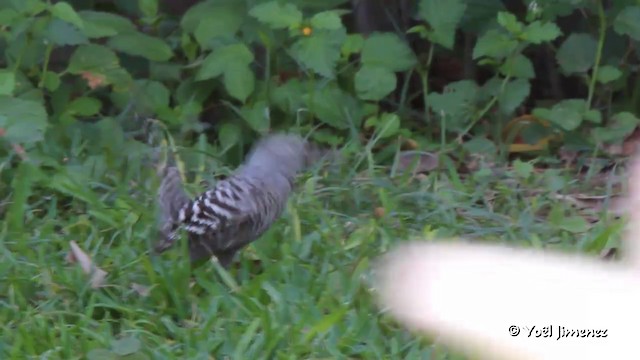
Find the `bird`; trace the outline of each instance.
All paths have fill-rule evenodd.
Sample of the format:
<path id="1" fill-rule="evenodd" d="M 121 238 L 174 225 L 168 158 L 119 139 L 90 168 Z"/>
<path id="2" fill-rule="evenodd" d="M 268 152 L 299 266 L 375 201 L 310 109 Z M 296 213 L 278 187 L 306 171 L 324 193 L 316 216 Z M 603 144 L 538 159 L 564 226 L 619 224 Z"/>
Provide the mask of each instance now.
<path id="1" fill-rule="evenodd" d="M 162 180 L 158 190 L 158 204 L 160 208 L 159 225 L 160 239 L 155 247 L 156 253 L 161 253 L 172 247 L 178 237 L 178 231 L 181 227 L 185 229 L 188 235 L 189 256 L 192 263 L 215 256 L 223 268 L 229 267 L 238 251 L 262 236 L 283 213 L 288 200 L 294 189 L 294 180 L 299 173 L 321 159 L 328 151 L 296 134 L 286 133 L 273 133 L 264 136 L 253 146 L 243 163 L 228 177 L 219 181 L 211 188 L 191 200 L 185 192 L 179 170 L 174 166 L 167 166 L 162 175 Z"/>

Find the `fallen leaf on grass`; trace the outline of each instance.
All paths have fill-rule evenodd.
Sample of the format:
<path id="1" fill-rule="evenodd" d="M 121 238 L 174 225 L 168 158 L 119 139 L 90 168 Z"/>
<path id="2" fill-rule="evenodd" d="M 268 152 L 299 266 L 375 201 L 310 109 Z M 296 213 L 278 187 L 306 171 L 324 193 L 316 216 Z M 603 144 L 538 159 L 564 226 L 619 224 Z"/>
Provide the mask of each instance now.
<path id="1" fill-rule="evenodd" d="M 150 293 L 151 289 L 147 286 L 135 283 L 132 283 L 131 286 L 132 289 L 138 294 L 142 297 L 146 297 L 150 295 Z"/>
<path id="2" fill-rule="evenodd" d="M 95 289 L 104 286 L 104 281 L 108 273 L 98 267 L 94 264 L 89 256 L 81 249 L 75 241 L 70 241 L 70 245 L 71 249 L 67 256 L 67 261 L 71 263 L 78 263 L 81 267 L 84 273 L 90 276 L 91 287 Z"/>
<path id="3" fill-rule="evenodd" d="M 399 155 L 397 166 L 397 171 L 400 173 L 404 173 L 408 171 L 414 176 L 417 174 L 431 171 L 437 168 L 439 164 L 438 156 L 431 153 L 420 151 L 402 151 Z"/>

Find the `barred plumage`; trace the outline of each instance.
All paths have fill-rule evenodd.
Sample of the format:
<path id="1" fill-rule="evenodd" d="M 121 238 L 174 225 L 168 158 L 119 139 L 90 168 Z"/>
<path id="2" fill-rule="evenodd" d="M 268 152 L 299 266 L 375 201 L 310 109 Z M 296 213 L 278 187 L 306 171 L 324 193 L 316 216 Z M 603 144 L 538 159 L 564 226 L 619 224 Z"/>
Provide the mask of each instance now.
<path id="1" fill-rule="evenodd" d="M 213 189 L 206 191 L 194 199 L 189 200 L 183 190 L 179 172 L 174 168 L 169 168 L 164 176 L 159 192 L 159 200 L 162 213 L 160 231 L 164 238 L 155 246 L 158 253 L 168 249 L 175 242 L 178 226 L 183 225 L 188 234 L 191 262 L 215 255 L 223 267 L 228 267 L 233 259 L 236 252 L 261 236 L 282 213 L 293 188 L 294 177 L 308 165 L 319 159 L 323 152 L 299 136 L 287 134 L 273 134 L 260 139 L 248 156 L 244 164 L 229 177 L 217 183 Z"/>

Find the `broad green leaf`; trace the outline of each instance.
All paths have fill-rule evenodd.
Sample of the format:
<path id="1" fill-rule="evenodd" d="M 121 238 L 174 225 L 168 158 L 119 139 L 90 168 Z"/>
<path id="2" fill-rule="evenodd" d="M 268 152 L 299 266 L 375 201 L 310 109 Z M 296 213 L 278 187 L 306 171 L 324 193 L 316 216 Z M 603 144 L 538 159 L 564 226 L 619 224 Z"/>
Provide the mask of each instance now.
<path id="1" fill-rule="evenodd" d="M 66 110 L 70 115 L 85 116 L 91 116 L 96 114 L 101 110 L 102 104 L 98 99 L 90 97 L 80 97 L 70 102 Z"/>
<path id="2" fill-rule="evenodd" d="M 570 131 L 577 129 L 583 121 L 583 115 L 586 110 L 586 101 L 583 99 L 567 99 L 556 104 L 550 109 L 534 109 L 533 115 L 537 117 L 545 119 L 559 126 L 565 130 Z"/>
<path id="3" fill-rule="evenodd" d="M 355 75 L 355 86 L 358 97 L 364 100 L 372 100 L 377 101 L 382 99 L 392 92 L 396 87 L 397 80 L 395 73 L 384 67 L 367 65 L 363 65 L 359 71 Z"/>
<path id="4" fill-rule="evenodd" d="M 43 76 L 43 80 L 44 87 L 48 90 L 52 92 L 58 89 L 61 83 L 60 76 L 56 73 L 51 71 L 47 71 Z"/>
<path id="5" fill-rule="evenodd" d="M 461 22 L 460 27 L 462 30 L 476 34 L 481 34 L 489 28 L 495 26 L 496 22 L 496 14 L 506 9 L 502 0 L 465 0 L 466 6 L 465 14 Z"/>
<path id="6" fill-rule="evenodd" d="M 60 46 L 71 45 L 79 45 L 88 43 L 88 39 L 80 29 L 69 23 L 58 19 L 52 19 L 49 24 L 45 33 L 45 38 L 55 44 Z"/>
<path id="7" fill-rule="evenodd" d="M 242 130 L 238 124 L 234 122 L 226 122 L 221 125 L 218 134 L 218 138 L 223 151 L 225 151 L 239 143 L 242 135 Z"/>
<path id="8" fill-rule="evenodd" d="M 524 25 L 519 21 L 517 19 L 515 15 L 509 12 L 505 11 L 499 11 L 497 17 L 497 22 L 504 28 L 509 32 L 517 36 L 523 31 Z"/>
<path id="9" fill-rule="evenodd" d="M 82 29 L 84 28 L 84 22 L 69 3 L 63 1 L 59 1 L 52 7 L 51 11 L 54 17 L 56 17 L 59 19 L 72 24 L 76 26 L 77 28 Z"/>
<path id="10" fill-rule="evenodd" d="M 134 337 L 130 336 L 123 338 L 119 339 L 112 342 L 112 350 L 116 355 L 124 356 L 138 352 L 141 348 L 141 342 Z"/>
<path id="11" fill-rule="evenodd" d="M 398 115 L 391 113 L 383 113 L 378 117 L 377 128 L 378 134 L 381 138 L 385 138 L 393 136 L 397 134 L 400 128 L 400 119 Z"/>
<path id="12" fill-rule="evenodd" d="M 497 152 L 497 148 L 494 142 L 482 136 L 476 136 L 463 144 L 463 148 L 472 154 L 494 154 Z"/>
<path id="13" fill-rule="evenodd" d="M 311 26 L 314 31 L 318 29 L 331 30 L 336 30 L 342 28 L 343 26 L 341 18 L 340 19 L 341 12 L 333 10 L 334 11 L 326 11 L 320 12 L 311 17 L 310 22 Z"/>
<path id="14" fill-rule="evenodd" d="M 229 71 L 232 71 L 240 65 L 247 66 L 254 60 L 254 55 L 244 43 L 238 43 L 217 48 L 207 55 L 196 75 L 196 80 L 205 80 L 217 77 Z"/>
<path id="15" fill-rule="evenodd" d="M 299 38 L 293 45 L 290 50 L 293 57 L 304 66 L 318 74 L 330 78 L 334 77 L 336 63 L 340 58 L 341 47 L 346 37 L 345 28 L 339 30 L 329 31 L 314 31 L 312 35 Z"/>
<path id="16" fill-rule="evenodd" d="M 181 23 L 182 28 L 188 32 L 193 33 L 196 40 L 203 48 L 207 49 L 211 47 L 213 39 L 222 38 L 232 39 L 243 24 L 246 13 L 246 9 L 243 3 L 239 2 L 227 3 L 219 3 L 207 1 L 199 3 L 190 8 L 182 18 Z"/>
<path id="17" fill-rule="evenodd" d="M 362 50 L 364 43 L 364 37 L 360 34 L 348 34 L 342 46 L 341 51 L 342 55 L 346 57 L 350 56 L 351 54 L 358 53 Z"/>
<path id="18" fill-rule="evenodd" d="M 34 101 L 5 96 L 0 96 L 0 128 L 4 130 L 4 138 L 13 143 L 22 144 L 26 147 L 30 146 L 42 140 L 44 132 L 47 126 L 47 113 L 42 103 Z"/>
<path id="19" fill-rule="evenodd" d="M 255 83 L 255 79 L 253 71 L 246 64 L 238 63 L 231 63 L 224 75 L 224 84 L 228 94 L 244 103 L 250 94 L 254 91 Z"/>
<path id="20" fill-rule="evenodd" d="M 299 25 L 302 21 L 303 15 L 301 11 L 293 4 L 289 3 L 282 3 L 276 0 L 257 5 L 250 9 L 249 15 L 270 26 L 271 28 L 276 29 L 292 28 Z"/>
<path id="21" fill-rule="evenodd" d="M 534 170 L 534 165 L 529 162 L 524 162 L 518 159 L 516 159 L 513 163 L 513 168 L 515 173 L 521 178 L 525 179 L 529 178 L 532 174 Z"/>
<path id="22" fill-rule="evenodd" d="M 132 32 L 128 33 L 120 34 L 114 36 L 109 39 L 107 44 L 114 49 L 130 55 L 142 57 L 152 61 L 166 61 L 173 57 L 173 51 L 166 42 L 159 38 L 154 37 L 138 32 Z"/>
<path id="23" fill-rule="evenodd" d="M 3 24 L 12 24 L 12 22 L 20 17 L 20 15 L 16 10 L 9 8 L 3 8 L 5 9 L 0 9 L 0 23 Z"/>
<path id="24" fill-rule="evenodd" d="M 640 41 L 640 6 L 628 6 L 623 9 L 616 17 L 613 24 L 613 27 L 616 32 L 622 35 L 626 35 L 630 36 L 634 40 Z"/>
<path id="25" fill-rule="evenodd" d="M 85 80 L 90 84 L 90 79 L 95 79 L 102 85 L 112 84 L 119 89 L 128 88 L 132 82 L 131 76 L 125 70 L 120 67 L 118 58 L 112 50 L 102 45 L 90 44 L 79 46 L 71 56 L 67 70 L 70 74 L 77 74 L 85 76 Z"/>
<path id="26" fill-rule="evenodd" d="M 520 53 L 514 56 L 510 57 L 501 65 L 500 70 L 501 74 L 505 75 L 505 76 L 509 75 L 512 77 L 518 78 L 531 79 L 535 77 L 534 67 L 531 61 L 524 55 Z"/>
<path id="27" fill-rule="evenodd" d="M 140 11 L 144 16 L 149 18 L 153 18 L 157 16 L 158 10 L 158 0 L 138 0 L 138 7 Z"/>
<path id="28" fill-rule="evenodd" d="M 618 79 L 622 76 L 622 72 L 616 67 L 609 65 L 605 65 L 598 68 L 597 79 L 599 83 L 605 84 L 609 83 Z"/>
<path id="29" fill-rule="evenodd" d="M 417 58 L 409 46 L 398 36 L 392 33 L 374 33 L 367 38 L 364 43 L 361 55 L 361 64 L 384 67 L 392 71 L 396 72 L 409 70 L 417 64 Z"/>
<path id="30" fill-rule="evenodd" d="M 428 95 L 428 103 L 430 108 L 439 116 L 444 118 L 448 129 L 457 129 L 468 121 L 472 117 L 476 110 L 476 104 L 479 93 L 479 87 L 475 82 L 468 80 L 463 80 L 448 84 L 445 88 L 442 93 L 432 93 Z"/>
<path id="31" fill-rule="evenodd" d="M 113 36 L 119 33 L 124 33 L 137 31 L 135 25 L 128 19 L 122 16 L 111 13 L 97 11 L 86 10 L 78 12 L 78 14 L 82 19 L 85 25 L 83 31 L 86 36 L 90 38 L 96 38 Z"/>
<path id="32" fill-rule="evenodd" d="M 473 50 L 473 59 L 477 59 L 485 56 L 494 59 L 501 59 L 510 55 L 518 47 L 518 42 L 502 30 L 493 29 L 484 33 L 477 41 Z"/>
<path id="33" fill-rule="evenodd" d="M 240 114 L 250 127 L 257 132 L 263 134 L 268 131 L 271 125 L 270 122 L 270 110 L 267 102 L 263 101 L 257 101 L 251 105 L 247 105 L 243 106 L 240 110 Z"/>
<path id="34" fill-rule="evenodd" d="M 602 127 L 593 129 L 592 133 L 595 139 L 599 142 L 607 143 L 612 142 L 620 142 L 633 132 L 640 123 L 640 120 L 633 114 L 629 112 L 621 112 L 614 115 L 606 127 Z"/>
<path id="35" fill-rule="evenodd" d="M 361 103 L 347 92 L 335 86 L 328 86 L 306 95 L 302 96 L 307 107 L 322 122 L 336 129 L 347 129 L 352 125 L 358 127 L 360 124 L 364 115 Z"/>
<path id="36" fill-rule="evenodd" d="M 499 102 L 501 111 L 506 114 L 510 114 L 514 112 L 524 101 L 528 97 L 530 93 L 530 84 L 528 80 L 524 79 L 516 79 L 510 81 L 506 84 L 503 92 L 499 96 Z"/>
<path id="37" fill-rule="evenodd" d="M 7 69 L 2 69 L 0 72 L 0 96 L 5 95 L 12 95 L 16 86 L 16 78 L 14 72 Z"/>
<path id="38" fill-rule="evenodd" d="M 525 27 L 524 32 L 519 36 L 524 40 L 529 42 L 533 44 L 540 44 L 545 42 L 549 42 L 554 40 L 563 34 L 559 27 L 555 24 L 551 22 L 543 23 L 539 21 L 535 21 Z"/>
<path id="39" fill-rule="evenodd" d="M 162 82 L 144 79 L 146 80 L 136 80 L 133 94 L 136 98 L 141 111 L 157 112 L 164 108 L 169 107 L 169 104 L 171 95 L 170 91 Z"/>
<path id="40" fill-rule="evenodd" d="M 584 119 L 593 123 L 598 124 L 602 123 L 602 115 L 600 111 L 596 109 L 591 109 L 586 111 L 583 115 Z"/>
<path id="41" fill-rule="evenodd" d="M 431 27 L 430 39 L 448 49 L 452 49 L 454 44 L 456 30 L 465 12 L 466 6 L 464 0 L 420 0 L 418 13 L 420 18 L 428 22 Z"/>
<path id="42" fill-rule="evenodd" d="M 564 72 L 568 74 L 585 72 L 591 69 L 595 62 L 595 58 L 597 50 L 597 41 L 590 34 L 582 33 L 572 33 L 561 45 L 556 55 L 558 63 Z"/>

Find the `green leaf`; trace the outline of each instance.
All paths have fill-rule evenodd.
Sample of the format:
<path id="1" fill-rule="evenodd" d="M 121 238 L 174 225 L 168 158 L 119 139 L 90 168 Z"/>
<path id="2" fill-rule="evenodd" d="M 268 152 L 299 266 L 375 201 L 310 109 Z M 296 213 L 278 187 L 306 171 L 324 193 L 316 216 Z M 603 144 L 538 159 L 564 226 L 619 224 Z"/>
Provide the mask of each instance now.
<path id="1" fill-rule="evenodd" d="M 398 115 L 391 113 L 384 113 L 379 116 L 377 123 L 377 129 L 379 138 L 385 138 L 393 136 L 397 134 L 400 128 L 400 119 Z"/>
<path id="2" fill-rule="evenodd" d="M 207 1 L 198 3 L 190 8 L 181 19 L 181 25 L 184 30 L 188 32 L 193 33 L 196 40 L 203 48 L 207 49 L 211 47 L 211 43 L 214 39 L 221 38 L 232 39 L 238 31 L 242 25 L 246 14 L 246 10 L 245 5 L 239 2 L 227 3 L 219 3 Z"/>
<path id="3" fill-rule="evenodd" d="M 287 3 L 282 5 L 279 1 L 275 0 L 260 4 L 255 6 L 249 11 L 249 15 L 270 26 L 271 28 L 276 29 L 293 28 L 299 25 L 302 21 L 303 16 L 301 11 L 293 4 Z"/>
<path id="4" fill-rule="evenodd" d="M 618 79 L 622 76 L 622 72 L 616 67 L 609 65 L 602 65 L 598 70 L 597 75 L 597 79 L 601 84 L 605 84 L 609 83 Z"/>
<path id="5" fill-rule="evenodd" d="M 130 55 L 142 57 L 152 61 L 166 61 L 173 57 L 173 52 L 167 43 L 160 39 L 138 32 L 133 32 L 129 33 L 119 34 L 110 38 L 107 44 L 112 48 Z"/>
<path id="6" fill-rule="evenodd" d="M 335 86 L 328 86 L 309 94 L 305 94 L 303 97 L 305 104 L 318 119 L 324 123 L 336 129 L 348 129 L 352 124 L 357 127 L 361 122 L 364 115 L 360 102 L 347 92 Z"/>
<path id="7" fill-rule="evenodd" d="M 104 84 L 113 84 L 120 88 L 126 88 L 131 85 L 132 81 L 131 77 L 125 70 L 120 67 L 118 58 L 112 50 L 102 45 L 90 44 L 78 46 L 71 57 L 66 71 L 72 74 L 82 74 L 86 72 L 94 76 L 104 76 L 105 79 Z"/>
<path id="8" fill-rule="evenodd" d="M 573 233 L 582 233 L 587 231 L 590 229 L 590 225 L 583 217 L 577 216 L 573 216 L 569 217 L 566 217 L 558 223 L 558 227 L 563 230 Z"/>
<path id="9" fill-rule="evenodd" d="M 290 50 L 293 58 L 312 71 L 325 77 L 332 78 L 334 77 L 336 63 L 340 58 L 341 47 L 346 37 L 346 31 L 343 27 L 342 29 L 333 31 L 314 31 L 311 36 L 301 37 L 293 45 Z"/>
<path id="10" fill-rule="evenodd" d="M 534 109 L 533 115 L 547 120 L 559 126 L 565 130 L 570 131 L 577 129 L 582 122 L 586 107 L 586 101 L 583 99 L 567 99 L 555 104 L 550 110 L 544 109 Z"/>
<path id="11" fill-rule="evenodd" d="M 458 129 L 472 117 L 476 110 L 476 103 L 479 93 L 479 87 L 475 82 L 468 80 L 463 80 L 448 84 L 445 88 L 442 93 L 430 93 L 428 96 L 428 102 L 429 106 L 435 113 L 444 118 L 447 123 L 447 129 Z"/>
<path id="12" fill-rule="evenodd" d="M 636 41 L 640 41 L 640 6 L 627 6 L 617 15 L 614 21 L 613 25 L 613 29 L 619 34 L 623 35 L 627 35 Z"/>
<path id="13" fill-rule="evenodd" d="M 140 11 L 145 17 L 152 18 L 156 17 L 158 12 L 158 0 L 138 0 L 138 7 Z"/>
<path id="14" fill-rule="evenodd" d="M 49 71 L 47 71 L 43 76 L 43 80 L 44 87 L 48 90 L 52 92 L 58 89 L 61 83 L 60 77 L 57 73 Z"/>
<path id="15" fill-rule="evenodd" d="M 0 72 L 0 95 L 12 95 L 15 89 L 16 85 L 16 78 L 14 72 L 7 69 L 2 69 Z"/>
<path id="16" fill-rule="evenodd" d="M 473 59 L 477 59 L 485 56 L 494 59 L 501 59 L 508 56 L 517 48 L 518 42 L 509 35 L 499 30 L 492 29 L 484 33 L 477 41 L 473 51 Z"/>
<path id="17" fill-rule="evenodd" d="M 367 38 L 364 43 L 361 55 L 361 60 L 362 64 L 384 67 L 394 72 L 405 71 L 414 67 L 417 63 L 417 58 L 409 46 L 398 36 L 392 33 L 374 33 Z"/>
<path id="18" fill-rule="evenodd" d="M 341 12 L 334 10 L 331 11 L 326 11 L 320 12 L 311 17 L 310 22 L 312 29 L 315 30 L 321 29 L 328 30 L 335 30 L 339 29 L 343 27 L 342 21 L 340 17 Z"/>
<path id="19" fill-rule="evenodd" d="M 251 105 L 252 106 L 247 105 L 243 106 L 240 110 L 240 114 L 250 127 L 257 132 L 263 134 L 270 129 L 270 110 L 267 102 L 263 101 L 258 101 Z"/>
<path id="20" fill-rule="evenodd" d="M 590 34 L 582 33 L 572 33 L 563 43 L 556 54 L 557 60 L 563 71 L 568 74 L 586 72 L 594 66 L 597 49 L 597 42 Z"/>
<path id="21" fill-rule="evenodd" d="M 87 355 L 87 359 L 90 360 L 118 360 L 118 355 L 106 349 L 100 348 L 96 348 L 98 349 L 93 349 L 88 352 Z"/>
<path id="22" fill-rule="evenodd" d="M 583 118 L 586 120 L 596 124 L 600 124 L 602 121 L 602 116 L 600 111 L 596 109 L 589 109 L 591 110 L 587 110 L 583 115 Z"/>
<path id="23" fill-rule="evenodd" d="M 538 21 L 534 21 L 525 28 L 524 32 L 520 35 L 521 39 L 533 44 L 539 44 L 552 41 L 562 35 L 562 31 L 560 29 L 557 25 L 551 22 L 545 23 Z"/>
<path id="24" fill-rule="evenodd" d="M 214 49 L 203 61 L 201 66 L 196 75 L 196 80 L 205 80 L 217 77 L 228 72 L 236 69 L 239 65 L 248 66 L 254 59 L 254 55 L 244 43 L 238 43 Z"/>
<path id="25" fill-rule="evenodd" d="M 242 130 L 237 123 L 231 122 L 226 122 L 221 125 L 218 134 L 218 139 L 222 148 L 223 153 L 240 142 Z"/>
<path id="26" fill-rule="evenodd" d="M 13 192 L 8 208 L 4 216 L 10 231 L 19 233 L 24 230 L 25 214 L 28 210 L 28 200 L 33 191 L 33 184 L 36 179 L 38 170 L 31 162 L 25 161 L 19 164 L 11 184 Z"/>
<path id="27" fill-rule="evenodd" d="M 520 177 L 524 179 L 525 179 L 529 178 L 532 174 L 534 170 L 534 169 L 533 165 L 529 162 L 524 162 L 518 159 L 516 159 L 513 163 L 513 168 L 515 173 Z"/>
<path id="28" fill-rule="evenodd" d="M 141 344 L 139 340 L 134 337 L 130 336 L 116 340 L 112 342 L 112 350 L 116 355 L 124 356 L 138 352 L 141 348 Z"/>
<path id="29" fill-rule="evenodd" d="M 135 25 L 128 19 L 122 16 L 111 13 L 87 10 L 85 10 L 78 13 L 85 25 L 83 31 L 86 36 L 90 38 L 97 38 L 113 36 L 119 33 L 124 33 L 137 31 Z"/>
<path id="30" fill-rule="evenodd" d="M 396 87 L 397 78 L 395 74 L 386 68 L 377 66 L 364 65 L 355 75 L 355 86 L 358 97 L 364 100 L 370 100 L 379 101 L 392 92 Z"/>
<path id="31" fill-rule="evenodd" d="M 505 75 L 505 76 L 509 75 L 513 77 L 518 78 L 531 79 L 535 77 L 534 67 L 531 61 L 523 54 L 519 53 L 519 54 L 509 58 L 501 65 L 500 70 L 501 74 Z"/>
<path id="32" fill-rule="evenodd" d="M 4 138 L 13 143 L 22 144 L 26 147 L 30 146 L 42 140 L 47 126 L 47 113 L 42 103 L 34 101 L 5 96 L 0 96 L 0 128 L 4 129 Z"/>
<path id="33" fill-rule="evenodd" d="M 45 33 L 45 38 L 55 44 L 60 46 L 71 45 L 79 45 L 88 43 L 88 39 L 81 30 L 69 23 L 58 19 L 52 19 L 49 24 Z"/>
<path id="34" fill-rule="evenodd" d="M 62 1 L 56 3 L 51 10 L 53 16 L 59 19 L 72 24 L 76 26 L 77 28 L 82 29 L 84 28 L 84 22 L 69 3 Z"/>
<path id="35" fill-rule="evenodd" d="M 452 49 L 454 44 L 456 30 L 465 12 L 466 6 L 464 0 L 420 0 L 418 14 L 420 18 L 428 22 L 431 27 L 430 39 L 448 49 Z"/>
<path id="36" fill-rule="evenodd" d="M 350 56 L 352 54 L 360 52 L 364 44 L 364 37 L 360 34 L 348 34 L 342 46 L 341 51 L 342 55 L 346 57 Z"/>
<path id="37" fill-rule="evenodd" d="M 633 114 L 629 112 L 620 112 L 613 116 L 609 124 L 605 127 L 596 128 L 592 130 L 592 134 L 597 141 L 602 143 L 619 142 L 623 140 L 635 130 L 638 125 L 640 125 L 640 120 Z"/>
<path id="38" fill-rule="evenodd" d="M 91 116 L 96 114 L 101 110 L 102 104 L 98 99 L 90 97 L 80 97 L 73 100 L 68 106 L 66 110 L 70 115 L 87 116 Z"/>
<path id="39" fill-rule="evenodd" d="M 516 79 L 510 81 L 506 84 L 503 92 L 499 96 L 499 102 L 501 111 L 506 114 L 510 114 L 514 112 L 524 101 L 528 97 L 530 93 L 530 84 L 528 80 L 524 79 Z"/>
<path id="40" fill-rule="evenodd" d="M 244 103 L 250 94 L 254 91 L 255 83 L 254 73 L 246 64 L 238 63 L 231 63 L 224 75 L 224 84 L 228 94 Z"/>
<path id="41" fill-rule="evenodd" d="M 509 12 L 505 11 L 500 11 L 497 15 L 497 22 L 506 30 L 511 33 L 515 35 L 519 35 L 523 30 L 524 25 L 519 21 L 515 15 Z"/>

